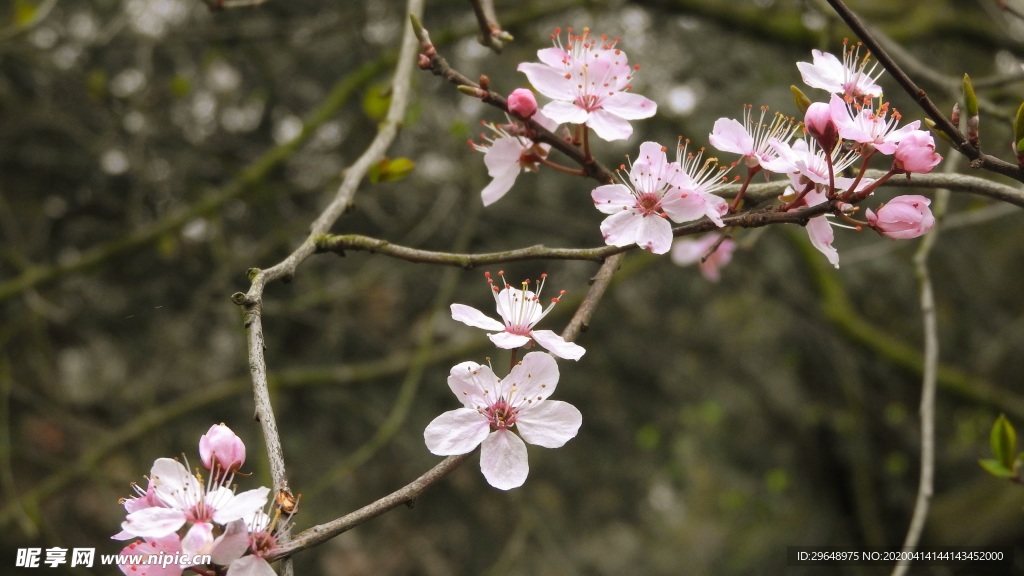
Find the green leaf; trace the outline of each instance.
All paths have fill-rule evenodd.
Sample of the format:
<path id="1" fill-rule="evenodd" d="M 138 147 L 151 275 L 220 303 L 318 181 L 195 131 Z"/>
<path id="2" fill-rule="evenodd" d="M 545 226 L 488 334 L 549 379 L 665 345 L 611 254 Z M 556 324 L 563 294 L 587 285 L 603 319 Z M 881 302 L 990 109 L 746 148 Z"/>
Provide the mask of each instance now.
<path id="1" fill-rule="evenodd" d="M 1002 463 L 994 459 L 980 459 L 979 463 L 983 469 L 993 476 L 1001 478 L 1009 478 L 1013 476 L 1013 472 L 1005 467 Z"/>
<path id="2" fill-rule="evenodd" d="M 375 122 L 382 122 L 386 117 L 391 101 L 391 85 L 387 83 L 373 85 L 365 94 L 362 103 L 363 111 L 369 119 Z"/>
<path id="3" fill-rule="evenodd" d="M 790 89 L 794 97 L 795 104 L 802 114 L 805 114 L 812 102 L 797 86 L 791 85 Z"/>
<path id="4" fill-rule="evenodd" d="M 385 158 L 380 161 L 371 167 L 368 173 L 368 178 L 370 182 L 374 184 L 384 182 L 397 181 L 403 179 L 415 169 L 415 162 L 407 158 L 401 157 L 393 159 Z"/>
<path id="5" fill-rule="evenodd" d="M 993 426 L 990 436 L 990 443 L 993 455 L 998 462 L 1006 469 L 1012 471 L 1015 465 L 1016 451 L 1016 433 L 1013 427 L 1002 413 L 1000 414 Z"/>
<path id="6" fill-rule="evenodd" d="M 977 98 L 971 81 L 968 75 L 964 74 L 962 84 L 966 107 L 967 115 L 969 119 L 979 115 L 979 110 Z"/>

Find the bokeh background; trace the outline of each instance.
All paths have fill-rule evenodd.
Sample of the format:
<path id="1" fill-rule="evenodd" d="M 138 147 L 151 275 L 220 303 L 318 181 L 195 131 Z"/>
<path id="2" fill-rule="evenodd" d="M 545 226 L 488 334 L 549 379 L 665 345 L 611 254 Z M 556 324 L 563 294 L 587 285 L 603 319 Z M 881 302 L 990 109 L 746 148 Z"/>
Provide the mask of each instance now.
<path id="1" fill-rule="evenodd" d="M 117 502 L 160 456 L 196 456 L 198 438 L 212 423 L 225 422 L 248 441 L 251 477 L 238 479 L 241 489 L 271 482 L 252 400 L 241 315 L 229 295 L 248 289 L 247 268 L 270 266 L 292 252 L 373 134 L 405 21 L 403 2 L 268 1 L 259 8 L 212 13 L 200 0 L 20 0 L 0 4 L 0 563 L 11 574 L 17 547 L 92 547 L 113 554 L 123 511 Z M 361 575 L 883 574 L 890 569 L 845 568 L 822 572 L 785 566 L 786 545 L 900 545 L 907 530 L 918 480 L 922 328 L 912 256 L 918 241 L 892 242 L 870 233 L 836 230 L 842 268 L 832 269 L 796 226 L 738 233 L 739 251 L 717 285 L 665 258 L 632 252 L 580 340 L 589 352 L 579 363 L 563 362 L 557 397 L 581 408 L 585 422 L 577 438 L 559 450 L 530 449 L 531 474 L 524 488 L 504 493 L 485 484 L 475 456 L 409 508 L 398 509 L 297 557 L 297 573 Z M 446 312 L 451 301 L 491 309 L 482 270 L 445 269 L 354 252 L 311 257 L 289 284 L 270 284 L 264 299 L 268 366 L 293 491 L 303 494 L 297 530 L 340 516 L 407 483 L 440 460 L 425 450 L 421 431 L 437 414 L 456 406 L 444 381 L 452 364 L 492 356 L 499 373 L 509 357 L 490 348 L 482 332 L 453 322 Z M 429 0 L 424 23 L 449 63 L 472 78 L 485 72 L 500 93 L 526 84 L 514 67 L 548 45 L 553 28 L 571 26 L 615 36 L 639 70 L 633 88 L 660 103 L 656 118 L 636 122 L 629 142 L 595 142 L 595 155 L 615 167 L 647 139 L 672 145 L 680 134 L 703 146 L 717 117 L 738 117 L 745 102 L 795 115 L 789 88 L 813 47 L 838 52 L 849 33 L 821 2 L 788 0 L 497 1 L 498 18 L 517 40 L 498 55 L 478 45 L 471 6 L 463 0 Z M 988 456 L 988 431 L 999 412 L 1024 425 L 1023 216 L 1019 209 L 957 193 L 932 258 L 941 343 L 935 494 L 923 545 L 1017 545 L 1024 536 L 1024 489 L 984 474 L 976 460 Z M 599 247 L 601 215 L 591 207 L 592 182 L 549 171 L 523 175 L 507 198 L 483 210 L 478 193 L 488 181 L 481 155 L 465 144 L 480 133 L 480 122 L 504 118 L 426 72 L 417 72 L 407 122 L 389 154 L 415 160 L 414 173 L 401 181 L 363 186 L 335 229 L 431 250 L 494 251 L 542 243 L 554 247 Z M 905 50 L 908 69 L 943 110 L 958 100 L 960 77 L 969 71 L 983 97 L 982 142 L 988 151 L 1008 159 L 1009 123 L 1024 95 L 1024 23 L 987 0 L 851 0 L 850 6 Z M 510 281 L 550 274 L 548 289 L 569 291 L 542 327 L 561 331 L 597 265 L 553 261 L 504 265 Z M 886 96 L 911 120 L 922 116 L 885 76 Z M 914 574 L 953 574 L 946 568 L 914 568 Z M 87 568 L 32 571 L 87 574 Z"/>

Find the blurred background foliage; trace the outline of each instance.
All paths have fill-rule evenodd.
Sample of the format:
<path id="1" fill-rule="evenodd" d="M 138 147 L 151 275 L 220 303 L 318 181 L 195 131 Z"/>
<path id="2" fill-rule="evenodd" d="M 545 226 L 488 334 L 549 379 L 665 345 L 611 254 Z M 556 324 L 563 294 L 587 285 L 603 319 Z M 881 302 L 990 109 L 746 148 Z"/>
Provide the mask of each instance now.
<path id="1" fill-rule="evenodd" d="M 93 547 L 112 554 L 123 511 L 117 502 L 160 456 L 195 456 L 198 438 L 212 423 L 225 422 L 248 441 L 252 477 L 238 479 L 242 488 L 270 482 L 250 390 L 242 317 L 228 296 L 247 287 L 246 269 L 271 266 L 293 250 L 373 133 L 405 20 L 402 2 L 269 1 L 259 8 L 211 13 L 200 0 L 19 0 L 0 4 L 0 466 L 4 572 L 20 546 Z M 394 511 L 296 558 L 298 574 L 551 575 L 824 573 L 784 567 L 786 545 L 899 545 L 907 528 L 918 480 L 921 319 L 910 258 L 918 242 L 891 242 L 869 233 L 836 231 L 842 267 L 834 271 L 797 228 L 739 233 L 741 249 L 716 285 L 662 257 L 631 253 L 580 343 L 589 351 L 579 363 L 562 362 L 558 398 L 574 403 L 585 414 L 580 436 L 558 451 L 530 448 L 531 475 L 523 488 L 504 494 L 485 485 L 474 457 L 410 508 Z M 312 257 L 289 284 L 272 284 L 264 297 L 267 356 L 292 487 L 303 495 L 298 530 L 341 515 L 403 485 L 438 461 L 423 446 L 422 429 L 435 415 L 456 406 L 444 381 L 452 364 L 492 356 L 500 374 L 508 356 L 489 349 L 482 333 L 450 320 L 448 302 L 490 308 L 482 270 L 448 270 L 352 252 Z M 477 44 L 473 13 L 465 0 L 430 0 L 424 22 L 450 64 L 471 77 L 485 72 L 503 94 L 526 83 L 514 67 L 548 45 L 553 28 L 572 26 L 618 37 L 631 62 L 641 64 L 634 90 L 660 102 L 656 118 L 636 123 L 631 141 L 595 144 L 597 158 L 615 167 L 645 139 L 673 144 L 680 134 L 703 146 L 715 118 L 739 116 L 743 102 L 795 114 L 789 90 L 813 47 L 838 52 L 847 31 L 818 2 L 790 0 L 497 1 L 498 17 L 517 40 L 497 56 Z M 932 258 L 944 365 L 938 401 L 936 494 L 923 545 L 1014 545 L 1024 537 L 1024 492 L 981 471 L 989 427 L 1000 412 L 1024 424 L 1024 316 L 1020 296 L 1024 258 L 1020 210 L 958 193 Z M 599 213 L 589 206 L 593 183 L 550 171 L 523 175 L 509 196 L 485 210 L 478 205 L 487 170 L 466 141 L 501 116 L 427 73 L 416 72 L 409 119 L 389 155 L 416 161 L 407 179 L 364 186 L 335 229 L 433 250 L 493 251 L 542 243 L 559 247 L 601 246 Z M 909 69 L 943 110 L 952 108 L 962 74 L 969 71 L 984 100 L 982 143 L 1008 160 L 1009 119 L 1022 99 L 1023 22 L 997 10 L 995 1 L 851 0 L 851 8 L 906 49 Z M 543 327 L 561 330 L 596 269 L 594 263 L 538 262 L 504 266 L 511 281 L 549 273 L 549 289 L 569 291 Z M 885 76 L 886 95 L 910 120 L 922 116 Z M 879 569 L 844 568 L 833 573 L 877 574 Z"/>

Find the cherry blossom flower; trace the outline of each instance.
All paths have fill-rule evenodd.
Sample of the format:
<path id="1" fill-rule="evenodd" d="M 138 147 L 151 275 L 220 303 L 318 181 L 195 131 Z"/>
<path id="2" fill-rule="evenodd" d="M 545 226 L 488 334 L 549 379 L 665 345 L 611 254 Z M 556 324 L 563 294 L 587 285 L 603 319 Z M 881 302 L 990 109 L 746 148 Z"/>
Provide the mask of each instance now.
<path id="1" fill-rule="evenodd" d="M 601 230 L 607 244 L 617 246 L 635 244 L 656 254 L 667 253 L 672 244 L 672 231 L 668 219 L 678 222 L 692 221 L 706 215 L 714 217 L 717 225 L 722 226 L 718 204 L 707 191 L 709 184 L 706 173 L 700 167 L 692 174 L 685 173 L 679 162 L 668 162 L 664 147 L 655 142 L 646 142 L 640 145 L 639 159 L 631 164 L 628 181 L 619 173 L 622 183 L 600 186 L 592 191 L 592 198 L 598 210 L 610 216 L 601 223 Z M 690 168 L 699 163 L 699 158 L 691 163 Z M 678 155 L 686 153 L 684 148 Z"/>
<path id="2" fill-rule="evenodd" d="M 481 445 L 480 464 L 484 477 L 492 486 L 504 490 L 519 487 L 524 483 L 529 471 L 527 452 L 524 442 L 548 448 L 558 448 L 574 437 L 582 423 L 582 416 L 578 409 L 565 402 L 547 399 L 555 390 L 559 376 L 557 364 L 549 353 L 531 352 L 503 379 L 498 379 L 489 367 L 470 362 L 464 362 L 453 367 L 448 380 L 448 385 L 465 407 L 443 413 L 432 421 L 424 431 L 425 444 L 433 454 L 445 456 L 468 453 Z"/>
<path id="3" fill-rule="evenodd" d="M 224 474 L 236 471 L 244 464 L 246 452 L 244 443 L 231 429 L 222 423 L 211 426 L 210 430 L 200 438 L 199 445 L 200 457 L 205 468 L 213 470 L 216 465 Z"/>
<path id="4" fill-rule="evenodd" d="M 827 157 L 815 139 L 806 137 L 791 144 L 775 140 L 771 143 L 780 156 L 768 164 L 768 169 L 774 172 L 789 175 L 793 189 L 802 190 L 809 184 L 828 187 L 830 183 Z M 860 156 L 857 151 L 845 150 L 837 145 L 831 152 L 831 160 L 833 168 L 833 176 L 840 173 L 854 163 Z M 848 178 L 834 177 L 836 187 L 852 184 L 853 179 Z M 860 182 L 864 186 L 874 181 L 863 177 Z"/>
<path id="5" fill-rule="evenodd" d="M 776 112 L 771 122 L 765 123 L 765 117 L 768 107 L 761 107 L 760 117 L 755 121 L 752 114 L 752 106 L 744 105 L 743 122 L 727 118 L 721 118 L 716 121 L 709 137 L 710 144 L 720 151 L 740 154 L 742 163 L 750 168 L 765 167 L 766 163 L 777 158 L 777 153 L 770 143 L 772 141 L 788 142 L 799 131 L 793 120 Z"/>
<path id="6" fill-rule="evenodd" d="M 895 128 L 902 116 L 895 109 L 889 117 L 889 103 L 879 103 L 876 108 L 873 100 L 868 99 L 858 100 L 848 103 L 838 95 L 832 94 L 829 105 L 832 118 L 838 128 L 841 137 L 864 145 L 883 154 L 890 155 L 894 153 L 901 138 L 919 129 L 920 121 L 914 121 L 900 128 Z"/>
<path id="7" fill-rule="evenodd" d="M 484 123 L 496 137 L 482 136 L 484 144 L 470 143 L 475 150 L 485 153 L 484 161 L 492 180 L 481 193 L 484 205 L 489 206 L 501 198 L 510 190 L 521 171 L 536 171 L 540 161 L 546 158 L 551 145 L 536 142 L 524 136 L 514 134 L 505 127 Z M 555 130 L 559 125 L 538 111 L 534 114 L 532 119 L 549 131 Z"/>
<path id="8" fill-rule="evenodd" d="M 527 119 L 531 117 L 537 112 L 538 106 L 532 91 L 525 88 L 520 88 L 513 91 L 509 96 L 507 100 L 507 104 L 509 111 L 523 118 Z"/>
<path id="9" fill-rule="evenodd" d="M 798 62 L 797 66 L 805 84 L 814 88 L 822 89 L 834 94 L 838 94 L 846 98 L 858 99 L 864 96 L 877 97 L 882 95 L 882 89 L 876 82 L 882 71 L 875 73 L 876 65 L 866 69 L 870 59 L 868 52 L 861 58 L 859 42 L 852 51 L 845 41 L 842 61 L 830 53 L 812 50 L 812 63 Z"/>
<path id="10" fill-rule="evenodd" d="M 537 51 L 541 63 L 520 63 L 517 70 L 524 73 L 537 91 L 553 100 L 542 108 L 543 113 L 559 123 L 584 124 L 592 128 L 599 137 L 608 141 L 626 139 L 633 133 L 629 120 L 647 119 L 656 113 L 657 104 L 644 96 L 628 92 L 634 69 L 628 63 L 626 54 L 615 46 L 617 39 L 610 41 L 602 35 L 600 44 L 590 36 L 589 29 L 584 28 L 582 35 L 577 35 L 569 28 L 567 45 L 562 44 L 560 28 L 552 36 L 554 47 Z"/>
<path id="11" fill-rule="evenodd" d="M 532 328 L 550 312 L 559 299 L 554 297 L 545 309 L 540 303 L 540 293 L 546 280 L 546 274 L 542 274 L 535 293 L 529 290 L 529 282 L 524 282 L 521 288 L 513 288 L 505 280 L 503 271 L 498 271 L 505 288 L 500 289 L 494 284 L 488 271 L 485 276 L 493 294 L 498 314 L 501 318 L 501 322 L 487 316 L 477 309 L 461 304 L 452 304 L 450 308 L 453 319 L 470 326 L 494 332 L 488 336 L 495 345 L 503 349 L 513 349 L 528 345 L 533 341 L 560 358 L 577 360 L 584 355 L 585 349 L 577 344 L 565 341 L 562 337 L 550 330 L 536 330 Z"/>
<path id="12" fill-rule="evenodd" d="M 929 207 L 931 199 L 918 195 L 902 195 L 894 198 L 889 202 L 881 206 L 876 213 L 869 209 L 865 213 L 871 227 L 884 236 L 895 239 L 907 239 L 919 237 L 928 232 L 934 225 L 935 219 Z"/>
<path id="13" fill-rule="evenodd" d="M 916 130 L 906 135 L 900 142 L 895 151 L 893 169 L 900 173 L 928 173 L 942 160 L 942 156 L 935 152 L 934 139 L 928 131 Z"/>
<path id="14" fill-rule="evenodd" d="M 179 564 L 163 564 L 163 558 L 168 557 L 180 556 L 182 551 L 181 538 L 176 534 L 172 533 L 166 536 L 158 538 L 148 538 L 143 541 L 136 540 L 127 545 L 121 552 L 119 559 L 138 558 L 143 562 L 139 564 L 117 564 L 121 571 L 128 576 L 181 576 L 184 567 Z"/>
<path id="15" fill-rule="evenodd" d="M 155 488 L 156 495 L 166 507 L 150 507 L 130 512 L 122 524 L 122 533 L 145 538 L 159 538 L 176 532 L 187 523 L 192 523 L 182 540 L 182 551 L 189 554 L 209 554 L 223 541 L 215 541 L 213 534 L 213 523 L 225 525 L 240 519 L 263 507 L 267 500 L 269 488 L 262 487 L 237 494 L 231 489 L 219 484 L 204 485 L 181 464 L 175 460 L 161 457 L 155 461 L 150 474 L 150 482 Z M 230 483 L 230 477 L 223 480 L 223 484 Z"/>
<path id="16" fill-rule="evenodd" d="M 725 226 L 722 217 L 729 212 L 729 205 L 727 201 L 713 193 L 729 184 L 725 175 L 731 168 L 719 167 L 717 159 L 713 158 L 703 159 L 704 148 L 700 149 L 697 154 L 688 152 L 689 140 L 679 142 L 675 164 L 679 165 L 683 178 L 680 187 L 684 198 L 695 212 L 703 207 L 703 213 L 687 219 L 691 220 L 705 215 L 719 227 Z"/>
<path id="17" fill-rule="evenodd" d="M 716 282 L 720 281 L 720 269 L 731 261 L 736 245 L 732 239 L 716 234 L 707 234 L 697 238 L 683 238 L 676 240 L 672 248 L 671 255 L 672 261 L 678 265 L 683 266 L 697 264 L 702 275 L 709 281 Z"/>
<path id="18" fill-rule="evenodd" d="M 241 557 L 231 562 L 227 572 L 227 576 L 275 576 L 275 573 L 263 556 L 276 546 L 276 538 L 268 515 L 262 511 L 258 511 L 245 521 L 248 528 L 248 548 L 252 553 Z"/>

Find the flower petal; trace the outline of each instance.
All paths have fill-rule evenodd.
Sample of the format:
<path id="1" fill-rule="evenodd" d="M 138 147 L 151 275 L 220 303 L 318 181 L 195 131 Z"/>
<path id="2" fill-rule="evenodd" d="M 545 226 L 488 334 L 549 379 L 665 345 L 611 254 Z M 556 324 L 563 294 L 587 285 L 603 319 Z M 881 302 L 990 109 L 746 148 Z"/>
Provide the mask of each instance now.
<path id="1" fill-rule="evenodd" d="M 627 187 L 622 184 L 611 184 L 599 186 L 592 191 L 592 198 L 597 209 L 603 213 L 608 214 L 615 214 L 632 207 L 636 204 L 636 199 Z"/>
<path id="2" fill-rule="evenodd" d="M 128 514 L 122 525 L 123 531 L 139 537 L 150 538 L 159 538 L 175 532 L 185 524 L 186 517 L 183 511 L 171 508 L 151 507 Z"/>
<path id="3" fill-rule="evenodd" d="M 453 319 L 472 327 L 475 327 L 490 331 L 504 331 L 505 325 L 497 320 L 489 317 L 477 309 L 464 305 L 455 303 L 450 306 Z"/>
<path id="4" fill-rule="evenodd" d="M 586 351 L 583 347 L 571 342 L 567 342 L 559 335 L 549 330 L 534 330 L 530 333 L 535 341 L 555 356 L 566 359 L 578 360 L 584 355 Z"/>
<path id="5" fill-rule="evenodd" d="M 559 377 L 559 370 L 556 362 L 550 354 L 539 352 L 530 352 L 524 356 L 521 362 L 514 366 L 503 382 L 507 390 L 513 388 L 517 390 L 516 395 L 511 400 L 514 405 L 522 405 L 528 402 L 533 403 L 542 401 L 551 395 L 556 388 Z"/>
<path id="6" fill-rule="evenodd" d="M 607 141 L 623 140 L 629 138 L 633 131 L 632 127 L 628 121 L 604 109 L 599 109 L 590 113 L 588 118 L 585 123 L 593 129 L 596 135 Z"/>
<path id="7" fill-rule="evenodd" d="M 832 245 L 834 235 L 831 226 L 826 217 L 822 215 L 810 219 L 807 224 L 806 227 L 812 245 L 826 256 L 830 262 L 837 268 L 839 267 L 839 256 L 838 252 Z"/>
<path id="8" fill-rule="evenodd" d="M 223 565 L 227 565 L 241 557 L 247 550 L 249 546 L 249 536 L 248 527 L 245 520 L 239 519 L 226 524 L 224 533 L 216 538 L 211 549 L 212 563 Z"/>
<path id="9" fill-rule="evenodd" d="M 213 513 L 213 518 L 217 523 L 224 524 L 242 518 L 250 516 L 256 511 L 263 508 L 267 501 L 270 490 L 268 487 L 259 487 L 233 496 L 230 500 L 223 504 Z"/>
<path id="10" fill-rule="evenodd" d="M 181 541 L 182 549 L 182 553 L 190 556 L 200 554 L 209 554 L 214 538 L 212 532 L 213 528 L 213 524 L 208 522 L 197 522 L 191 526 Z"/>
<path id="11" fill-rule="evenodd" d="M 648 98 L 641 95 L 628 92 L 615 92 L 602 100 L 602 108 L 612 114 L 621 118 L 628 120 L 635 120 L 649 118 L 653 116 L 657 110 L 657 104 Z"/>
<path id="12" fill-rule="evenodd" d="M 488 334 L 488 338 L 498 347 L 504 349 L 514 349 L 524 346 L 530 342 L 530 337 L 525 335 L 513 334 L 508 332 L 504 331 L 493 334 Z"/>
<path id="13" fill-rule="evenodd" d="M 559 100 L 555 100 L 545 105 L 540 111 L 552 120 L 558 123 L 581 124 L 586 123 L 590 115 L 586 110 L 570 102 Z"/>
<path id="14" fill-rule="evenodd" d="M 444 456 L 468 453 L 477 447 L 487 437 L 489 430 L 489 424 L 487 418 L 475 409 L 467 408 L 461 408 L 446 412 L 435 418 L 424 430 L 424 440 L 429 451 L 434 454 Z"/>
<path id="15" fill-rule="evenodd" d="M 575 437 L 582 423 L 582 414 L 577 408 L 568 403 L 555 400 L 549 400 L 532 406 L 527 410 L 522 410 L 517 418 L 516 425 L 523 439 L 528 443 L 548 448 L 557 448 L 562 446 L 569 440 Z"/>
<path id="16" fill-rule="evenodd" d="M 232 562 L 227 571 L 227 576 L 276 576 L 276 574 L 267 561 L 260 556 L 252 555 L 248 555 Z"/>
<path id="17" fill-rule="evenodd" d="M 650 215 L 642 218 L 636 234 L 636 241 L 637 245 L 650 251 L 655 254 L 665 254 L 670 248 L 673 240 L 671 225 L 668 220 L 659 216 Z"/>
<path id="18" fill-rule="evenodd" d="M 528 458 L 525 444 L 517 435 L 505 429 L 494 431 L 482 441 L 480 462 L 481 470 L 488 483 L 494 487 L 503 490 L 507 490 L 521 486 L 525 481 L 529 473 Z"/>
<path id="19" fill-rule="evenodd" d="M 720 151 L 729 152 L 743 155 L 752 154 L 754 145 L 754 140 L 743 125 L 735 119 L 725 118 L 719 118 L 714 124 L 712 132 L 709 137 L 710 144 Z"/>
<path id="20" fill-rule="evenodd" d="M 575 84 L 571 79 L 567 79 L 564 71 L 546 64 L 525 62 L 518 65 L 517 70 L 525 74 L 535 89 L 543 95 L 556 100 L 566 100 L 571 101 L 575 98 L 577 89 Z M 555 118 L 550 113 L 548 117 Z"/>
<path id="21" fill-rule="evenodd" d="M 623 210 L 608 217 L 603 221 L 600 228 L 607 245 L 622 246 L 627 246 L 636 243 L 637 233 L 643 219 L 643 217 L 630 211 Z"/>
<path id="22" fill-rule="evenodd" d="M 495 393 L 500 387 L 498 379 L 488 366 L 482 366 L 474 362 L 467 361 L 452 367 L 447 381 L 451 390 L 465 407 L 473 409 L 489 404 L 487 397 Z"/>

